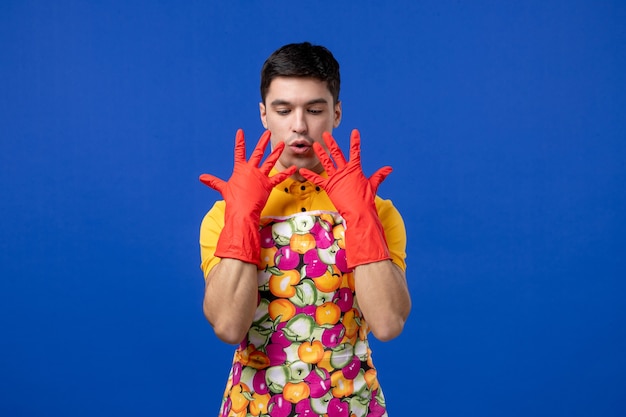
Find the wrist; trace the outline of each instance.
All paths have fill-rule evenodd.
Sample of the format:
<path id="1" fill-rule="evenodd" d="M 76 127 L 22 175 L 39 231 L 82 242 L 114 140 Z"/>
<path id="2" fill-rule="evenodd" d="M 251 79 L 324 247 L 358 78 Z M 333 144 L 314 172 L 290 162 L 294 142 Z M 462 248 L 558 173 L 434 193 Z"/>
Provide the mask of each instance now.
<path id="1" fill-rule="evenodd" d="M 215 254 L 218 258 L 231 258 L 258 265 L 260 262 L 260 242 L 259 219 L 255 215 L 239 216 L 229 216 L 227 212 L 225 219 L 224 227 L 221 232 L 218 239 Z"/>
<path id="2" fill-rule="evenodd" d="M 346 256 L 349 269 L 360 265 L 392 259 L 391 258 L 382 224 L 375 210 L 374 212 L 359 212 L 358 215 L 345 217 L 346 225 L 345 233 L 346 245 Z"/>

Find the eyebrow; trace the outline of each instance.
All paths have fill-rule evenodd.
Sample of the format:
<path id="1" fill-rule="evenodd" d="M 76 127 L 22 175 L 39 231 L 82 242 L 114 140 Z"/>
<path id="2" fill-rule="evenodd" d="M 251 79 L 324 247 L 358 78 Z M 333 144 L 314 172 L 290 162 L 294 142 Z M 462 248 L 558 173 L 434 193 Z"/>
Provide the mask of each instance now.
<path id="1" fill-rule="evenodd" d="M 289 105 L 293 104 L 292 103 L 286 100 L 280 99 L 276 99 L 269 104 L 272 106 Z M 324 98 L 316 98 L 318 99 L 314 99 L 307 102 L 306 105 L 319 104 L 326 104 L 329 102 Z"/>

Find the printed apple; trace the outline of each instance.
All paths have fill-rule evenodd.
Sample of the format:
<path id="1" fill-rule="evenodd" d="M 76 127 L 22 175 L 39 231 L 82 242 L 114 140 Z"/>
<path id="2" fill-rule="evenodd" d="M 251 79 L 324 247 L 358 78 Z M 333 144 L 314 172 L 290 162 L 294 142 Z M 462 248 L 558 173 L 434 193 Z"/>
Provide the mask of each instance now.
<path id="1" fill-rule="evenodd" d="M 342 248 L 337 251 L 335 258 L 335 264 L 342 273 L 347 273 L 352 272 L 352 269 L 348 267 L 346 254 L 345 249 Z"/>
<path id="2" fill-rule="evenodd" d="M 289 366 L 291 375 L 291 381 L 302 381 L 308 376 L 311 371 L 311 365 L 300 360 L 297 360 L 292 362 Z"/>
<path id="3" fill-rule="evenodd" d="M 310 394 L 311 398 L 320 398 L 327 394 L 331 388 L 330 373 L 326 369 L 317 367 L 306 376 L 305 381 L 309 384 L 310 390 Z"/>
<path id="4" fill-rule="evenodd" d="M 313 318 L 305 314 L 298 314 L 289 320 L 286 325 L 283 331 L 287 339 L 291 340 L 293 342 L 297 342 L 307 340 L 311 335 L 315 326 L 315 322 Z"/>
<path id="5" fill-rule="evenodd" d="M 338 223 L 340 224 L 335 224 L 335 225 L 332 230 L 333 237 L 340 248 L 345 248 L 345 227 L 343 223 Z"/>
<path id="6" fill-rule="evenodd" d="M 251 393 L 250 395 L 249 388 L 244 384 L 241 383 L 233 385 L 229 397 L 231 401 L 231 410 L 237 413 L 241 412 L 248 406 L 250 399 Z"/>
<path id="7" fill-rule="evenodd" d="M 386 414 L 385 404 L 384 399 L 380 390 L 377 390 L 376 395 L 373 396 L 369 404 L 369 416 L 374 417 L 381 417 Z"/>
<path id="8" fill-rule="evenodd" d="M 352 291 L 348 288 L 339 288 L 335 295 L 334 294 L 333 302 L 340 308 L 341 312 L 345 313 L 349 311 L 353 307 L 354 303 L 354 297 Z"/>
<path id="9" fill-rule="evenodd" d="M 254 387 L 254 377 L 258 374 L 262 372 L 264 376 L 264 370 L 258 371 L 256 369 L 246 366 L 242 368 L 242 369 L 240 377 L 240 382 L 244 384 L 249 387 L 253 387 L 253 391 L 254 389 L 256 391 Z M 233 377 L 233 381 L 235 380 Z"/>
<path id="10" fill-rule="evenodd" d="M 272 274 L 267 267 L 264 267 L 264 268 L 258 271 L 257 274 L 257 286 L 259 287 L 259 291 L 267 291 L 268 289 L 269 280 L 272 275 Z M 273 262 L 274 256 L 272 253 L 272 264 Z"/>
<path id="11" fill-rule="evenodd" d="M 318 290 L 317 294 L 317 298 L 315 302 L 317 306 L 321 305 L 327 302 L 332 302 L 335 295 L 335 290 L 325 291 L 329 288 L 333 288 L 334 285 L 335 287 L 337 282 L 336 279 L 337 277 L 329 273 L 327 274 L 325 273 L 322 277 L 318 277 L 318 279 L 314 281 Z M 320 289 L 321 286 L 324 290 Z M 319 287 L 317 286 L 319 283 Z M 322 279 L 322 281 L 319 280 Z"/>
<path id="12" fill-rule="evenodd" d="M 261 299 L 253 317 L 253 323 L 259 325 L 263 322 L 267 320 L 269 317 L 268 311 L 269 301 L 265 299 Z"/>
<path id="13" fill-rule="evenodd" d="M 310 394 L 310 390 L 308 386 L 305 382 L 301 381 L 302 382 L 287 382 L 284 387 L 283 396 L 285 399 L 293 404 L 295 404 L 304 399 L 308 398 Z"/>
<path id="14" fill-rule="evenodd" d="M 331 374 L 331 391 L 334 397 L 338 398 L 347 397 L 353 394 L 354 391 L 353 386 L 353 381 L 345 378 L 340 369 Z"/>
<path id="15" fill-rule="evenodd" d="M 360 361 L 367 361 L 369 357 L 369 347 L 367 341 L 358 340 L 354 346 L 354 354 L 358 357 Z"/>
<path id="16" fill-rule="evenodd" d="M 276 325 L 276 326 L 273 333 L 270 338 L 271 342 L 277 344 L 281 345 L 283 348 L 289 346 L 291 343 L 291 341 L 287 339 L 282 331 L 286 325 L 286 322 L 281 322 Z"/>
<path id="17" fill-rule="evenodd" d="M 294 251 L 288 246 L 283 246 L 276 252 L 275 256 L 274 261 L 277 267 L 281 270 L 290 270 L 296 268 L 300 262 L 300 254 Z"/>
<path id="18" fill-rule="evenodd" d="M 224 401 L 222 405 L 220 416 L 221 417 L 228 417 L 229 414 L 232 406 L 232 402 L 229 396 Z"/>
<path id="19" fill-rule="evenodd" d="M 266 369 L 265 379 L 268 387 L 271 392 L 276 393 L 282 393 L 283 388 L 286 383 L 291 379 L 290 370 L 289 366 L 282 365 L 277 366 L 272 366 Z"/>
<path id="20" fill-rule="evenodd" d="M 249 344 L 253 344 L 255 347 L 262 348 L 268 343 L 271 333 L 272 335 L 272 330 L 267 328 L 262 327 L 257 325 L 253 325 L 250 329 L 247 336 Z"/>
<path id="21" fill-rule="evenodd" d="M 289 220 L 294 231 L 298 233 L 305 233 L 310 231 L 314 226 L 316 224 L 314 216 L 305 214 L 298 214 Z"/>
<path id="22" fill-rule="evenodd" d="M 332 352 L 330 364 L 336 369 L 340 369 L 346 367 L 351 362 L 354 355 L 354 350 L 353 346 L 347 343 L 344 343 L 336 347 L 332 348 Z"/>
<path id="23" fill-rule="evenodd" d="M 319 222 L 322 223 L 323 227 L 327 229 L 328 230 L 332 230 L 332 226 L 335 222 L 333 214 L 329 212 L 323 212 L 319 214 L 318 219 Z"/>
<path id="24" fill-rule="evenodd" d="M 332 268 L 327 268 L 322 275 L 314 278 L 313 279 L 317 289 L 319 292 L 317 302 L 322 298 L 321 303 L 332 301 L 335 296 L 335 292 L 340 286 L 342 281 L 342 277 L 338 274 L 334 274 Z"/>
<path id="25" fill-rule="evenodd" d="M 241 382 L 241 378 L 243 369 L 242 363 L 237 362 L 235 363 L 234 363 L 232 368 L 231 373 L 232 384 L 238 384 Z"/>
<path id="26" fill-rule="evenodd" d="M 297 342 L 293 342 L 288 346 L 284 349 L 284 350 L 287 356 L 286 355 L 285 363 L 289 364 L 295 361 L 299 361 L 300 359 L 298 355 L 298 350 L 300 345 L 301 344 Z"/>
<path id="27" fill-rule="evenodd" d="M 328 417 L 350 417 L 349 403 L 345 402 L 338 398 L 334 398 L 329 401 L 328 407 L 328 412 L 327 410 Z"/>
<path id="28" fill-rule="evenodd" d="M 311 364 L 315 364 L 319 362 L 322 358 L 324 353 L 324 348 L 321 342 L 317 340 L 313 340 L 311 341 L 306 341 L 301 344 L 298 349 L 298 355 L 301 360 L 307 363 Z"/>
<path id="29" fill-rule="evenodd" d="M 289 244 L 289 241 L 293 233 L 293 229 L 291 223 L 285 221 L 281 222 L 277 222 L 272 225 L 272 236 L 274 241 L 279 245 L 283 246 Z"/>
<path id="30" fill-rule="evenodd" d="M 310 233 L 295 233 L 290 237 L 289 247 L 294 251 L 300 254 L 303 254 L 312 249 L 316 246 L 315 237 Z"/>
<path id="31" fill-rule="evenodd" d="M 264 369 L 270 366 L 270 360 L 267 354 L 259 350 L 255 350 L 249 355 L 248 366 L 252 367 L 256 369 Z"/>
<path id="32" fill-rule="evenodd" d="M 257 371 L 253 374 L 251 385 L 255 393 L 263 394 L 267 394 L 269 392 L 269 388 L 266 381 L 266 370 L 265 369 Z"/>
<path id="33" fill-rule="evenodd" d="M 261 248 L 260 255 L 259 272 L 263 271 L 271 273 L 273 269 L 276 269 L 275 261 L 276 253 L 278 249 L 277 247 L 273 247 L 269 248 Z"/>
<path id="34" fill-rule="evenodd" d="M 361 362 L 357 356 L 353 356 L 350 362 L 345 366 L 341 369 L 343 374 L 346 379 L 353 380 L 357 377 L 361 368 Z M 332 363 L 332 355 L 331 357 L 331 365 Z"/>
<path id="35" fill-rule="evenodd" d="M 282 393 L 271 396 L 268 406 L 269 416 L 274 417 L 286 417 L 290 415 L 292 411 L 292 404 L 283 397 Z"/>
<path id="36" fill-rule="evenodd" d="M 262 228 L 261 228 L 260 232 L 261 240 L 261 247 L 264 248 L 269 248 L 273 247 L 277 244 L 276 243 L 273 238 L 273 234 L 272 227 L 270 226 L 266 226 Z"/>
<path id="37" fill-rule="evenodd" d="M 296 292 L 295 295 L 289 298 L 292 303 L 297 306 L 302 307 L 306 306 L 313 305 L 317 298 L 317 289 L 315 283 L 310 279 L 301 279 L 300 283 L 295 287 Z"/>
<path id="38" fill-rule="evenodd" d="M 305 399 L 298 402 L 295 407 L 296 417 L 318 417 L 318 416 L 313 410 L 310 403 L 309 399 Z"/>
<path id="39" fill-rule="evenodd" d="M 362 398 L 355 396 L 350 398 L 350 412 L 356 417 L 366 417 L 368 412 L 369 398 Z"/>
<path id="40" fill-rule="evenodd" d="M 365 371 L 362 369 L 360 369 L 357 375 L 353 380 L 353 389 L 355 395 L 363 396 L 367 396 L 369 388 L 367 382 L 365 378 Z"/>
<path id="41" fill-rule="evenodd" d="M 250 344 L 246 344 L 244 348 L 240 347 L 236 352 L 236 356 L 243 366 L 247 366 L 249 359 L 250 354 L 256 350 L 255 346 Z M 242 344 L 243 346 L 243 341 Z"/>
<path id="42" fill-rule="evenodd" d="M 257 392 L 252 394 L 252 398 L 249 404 L 249 410 L 250 414 L 254 416 L 258 416 L 266 414 L 268 410 L 269 400 L 270 402 L 271 397 L 269 393 L 262 394 Z"/>
<path id="43" fill-rule="evenodd" d="M 330 328 L 324 330 L 322 334 L 322 342 L 325 347 L 333 348 L 339 345 L 345 333 L 345 328 L 342 323 L 338 323 Z"/>
<path id="44" fill-rule="evenodd" d="M 332 354 L 332 350 L 325 350 L 322 360 L 317 364 L 317 367 L 320 368 L 327 370 L 328 372 L 332 372 L 335 370 L 330 363 L 330 359 Z"/>
<path id="45" fill-rule="evenodd" d="M 283 322 L 287 321 L 291 319 L 295 316 L 296 312 L 296 307 L 287 299 L 282 298 L 278 298 L 270 302 L 268 309 L 269 315 L 272 321 L 278 321 Z"/>
<path id="46" fill-rule="evenodd" d="M 287 358 L 287 355 L 284 348 L 280 344 L 274 343 L 270 343 L 264 348 L 269 358 L 269 365 L 272 366 L 283 364 Z"/>
<path id="47" fill-rule="evenodd" d="M 367 370 L 364 375 L 365 380 L 369 390 L 374 391 L 378 390 L 379 386 L 379 383 L 377 377 L 377 372 L 374 368 Z"/>
<path id="48" fill-rule="evenodd" d="M 327 229 L 322 226 L 326 222 L 320 221 L 321 222 L 316 222 L 310 232 L 315 238 L 316 245 L 318 248 L 325 249 L 331 246 L 334 242 L 334 238 L 331 233 Z"/>
<path id="49" fill-rule="evenodd" d="M 322 339 L 323 332 L 326 330 L 324 327 L 316 326 L 313 331 L 312 336 L 311 334 L 310 340 L 317 340 L 321 341 Z M 314 318 L 314 311 L 312 317 Z M 312 306 L 315 308 L 316 308 L 316 306 Z"/>
<path id="50" fill-rule="evenodd" d="M 333 397 L 330 391 L 322 397 L 315 398 L 311 397 L 311 407 L 315 413 L 321 416 L 326 414 L 328 410 L 328 405 L 330 401 L 331 401 Z"/>
<path id="51" fill-rule="evenodd" d="M 335 264 L 336 259 L 336 255 L 339 250 L 339 246 L 333 243 L 329 246 L 325 248 L 320 248 L 319 245 L 317 251 L 320 260 L 327 265 L 331 265 Z"/>
<path id="52" fill-rule="evenodd" d="M 304 253 L 303 257 L 304 265 L 305 263 L 304 269 L 306 276 L 313 278 L 319 277 L 325 273 L 328 269 L 328 265 L 321 261 L 318 254 L 317 249 L 313 248 Z"/>
<path id="53" fill-rule="evenodd" d="M 294 269 L 278 271 L 276 275 L 272 275 L 269 280 L 269 289 L 271 293 L 277 297 L 286 298 L 292 297 L 296 294 L 296 290 L 295 286 L 300 282 L 300 273 Z"/>
<path id="54" fill-rule="evenodd" d="M 335 325 L 339 320 L 341 316 L 341 311 L 339 307 L 336 303 L 331 302 L 327 302 L 317 307 L 315 315 L 315 320 L 317 324 L 321 326 L 328 325 Z"/>

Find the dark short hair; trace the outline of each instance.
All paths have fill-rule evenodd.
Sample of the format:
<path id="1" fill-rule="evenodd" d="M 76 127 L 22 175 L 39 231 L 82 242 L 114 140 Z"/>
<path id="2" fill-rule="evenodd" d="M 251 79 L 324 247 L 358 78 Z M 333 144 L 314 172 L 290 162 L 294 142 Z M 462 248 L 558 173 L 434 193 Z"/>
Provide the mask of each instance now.
<path id="1" fill-rule="evenodd" d="M 262 101 L 264 103 L 270 85 L 273 79 L 280 76 L 289 77 L 310 77 L 326 82 L 335 104 L 339 101 L 340 79 L 339 64 L 330 51 L 323 46 L 317 45 L 313 45 L 307 41 L 302 43 L 294 43 L 283 46 L 270 55 L 263 65 L 261 72 L 261 78 L 260 89 Z"/>

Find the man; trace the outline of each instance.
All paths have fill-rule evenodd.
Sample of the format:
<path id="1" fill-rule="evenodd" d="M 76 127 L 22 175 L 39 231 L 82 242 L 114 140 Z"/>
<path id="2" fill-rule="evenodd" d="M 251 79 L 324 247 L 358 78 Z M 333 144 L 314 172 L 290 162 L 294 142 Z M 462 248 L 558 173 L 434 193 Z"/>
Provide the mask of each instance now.
<path id="1" fill-rule="evenodd" d="M 379 340 L 388 341 L 400 334 L 410 310 L 410 300 L 405 277 L 406 235 L 402 219 L 390 201 L 375 196 L 378 186 L 391 171 L 389 167 L 382 168 L 368 179 L 363 174 L 360 162 L 360 136 L 356 130 L 352 132 L 349 159 L 345 157 L 330 134 L 341 122 L 339 63 L 326 48 L 305 43 L 282 46 L 269 57 L 262 67 L 260 117 L 266 130 L 247 162 L 243 132 L 237 131 L 233 174 L 227 182 L 208 174 L 200 176 L 202 182 L 221 193 L 224 199 L 216 203 L 203 220 L 200 235 L 202 262 L 206 283 L 203 309 L 217 336 L 225 342 L 238 345 L 222 403 L 221 416 L 269 415 L 274 417 L 327 415 L 331 417 L 346 416 L 384 416 L 387 411 L 366 338 L 370 330 Z M 272 153 L 261 163 L 266 146 L 271 141 Z"/>

